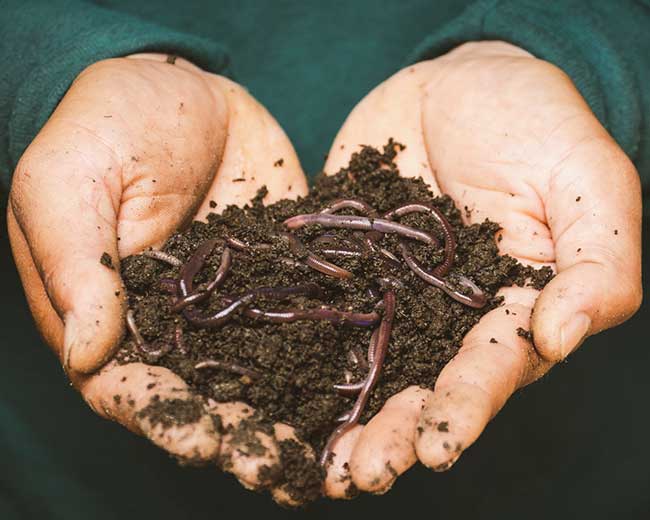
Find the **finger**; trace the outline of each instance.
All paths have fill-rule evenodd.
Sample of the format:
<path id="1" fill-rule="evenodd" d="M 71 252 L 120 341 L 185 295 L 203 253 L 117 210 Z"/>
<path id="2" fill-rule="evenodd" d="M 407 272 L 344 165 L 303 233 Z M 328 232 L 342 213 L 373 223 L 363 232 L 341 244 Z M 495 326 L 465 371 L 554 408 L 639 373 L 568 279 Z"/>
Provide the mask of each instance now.
<path id="1" fill-rule="evenodd" d="M 54 351 L 60 360 L 62 356 L 61 349 L 63 344 L 64 326 L 51 304 L 33 260 L 26 240 L 16 221 L 11 204 L 9 204 L 7 210 L 7 220 L 8 232 L 12 248 L 12 252 L 25 293 L 26 299 L 35 322 L 40 324 L 39 328 L 44 340 Z"/>
<path id="2" fill-rule="evenodd" d="M 115 230 L 116 216 L 114 204 L 118 203 L 103 183 L 95 188 L 85 181 L 77 182 L 85 175 L 81 165 L 50 141 L 46 148 L 37 138 L 21 160 L 15 174 L 10 203 L 17 227 L 11 238 L 24 237 L 23 245 L 28 244 L 30 255 L 22 254 L 17 257 L 20 272 L 29 272 L 29 258 L 31 258 L 57 316 L 66 325 L 62 344 L 54 347 L 62 356 L 65 367 L 86 372 L 92 371 L 105 362 L 112 353 L 122 333 L 123 288 L 117 271 L 118 259 Z M 35 318 L 44 320 L 38 326 L 45 331 L 56 320 L 53 316 L 37 314 Z"/>
<path id="3" fill-rule="evenodd" d="M 232 403 L 213 403 L 209 408 L 210 412 L 220 418 L 223 433 L 219 458 L 219 465 L 225 471 L 233 474 L 243 486 L 249 489 L 257 489 L 268 486 L 278 479 L 279 449 L 273 435 L 273 429 L 266 426 L 254 416 L 254 409 L 243 403 L 236 402 Z"/>
<path id="4" fill-rule="evenodd" d="M 395 161 L 403 177 L 422 177 L 435 191 L 439 192 L 434 176 L 430 167 L 422 134 L 421 107 L 423 87 L 432 67 L 431 62 L 424 62 L 402 70 L 381 84 L 368 94 L 351 112 L 337 135 L 331 148 L 324 169 L 326 173 L 333 174 L 347 165 L 353 152 L 359 151 L 361 145 L 368 145 L 381 149 L 391 137 L 407 147 L 397 155 Z"/>
<path id="5" fill-rule="evenodd" d="M 261 104 L 254 99 L 243 87 L 223 77 L 210 75 L 209 80 L 222 92 L 227 101 L 228 109 L 228 135 L 222 160 L 219 169 L 205 200 L 198 212 L 198 218 L 204 219 L 207 214 L 215 211 L 220 212 L 229 204 L 241 206 L 248 203 L 263 185 L 269 191 L 263 202 L 270 203 L 285 198 L 293 198 L 307 194 L 307 182 L 292 144 L 278 123 Z"/>
<path id="6" fill-rule="evenodd" d="M 312 448 L 299 439 L 294 428 L 285 424 L 277 423 L 274 427 L 275 440 L 279 443 L 281 451 L 281 460 L 282 482 L 271 490 L 273 499 L 279 504 L 289 507 L 297 507 L 310 500 L 318 498 L 321 494 L 321 479 L 322 469 Z M 296 449 L 300 449 L 300 456 L 294 458 Z"/>
<path id="7" fill-rule="evenodd" d="M 330 464 L 327 467 L 327 472 L 324 484 L 324 494 L 329 497 L 335 499 L 344 499 L 351 498 L 357 494 L 357 488 L 353 483 L 350 468 L 350 461 L 353 450 L 356 445 L 364 427 L 360 425 L 357 425 L 342 436 L 336 443 L 334 454 Z"/>
<path id="8" fill-rule="evenodd" d="M 388 491 L 399 475 L 412 466 L 417 459 L 414 446 L 416 430 L 423 405 L 431 391 L 412 386 L 388 399 L 380 411 L 368 423 L 361 432 L 352 452 L 350 460 L 350 470 L 354 484 L 361 490 L 376 493 L 383 493 Z"/>
<path id="9" fill-rule="evenodd" d="M 99 372 L 78 383 L 84 398 L 94 411 L 103 417 L 117 421 L 136 433 L 144 435 L 157 445 L 186 463 L 202 463 L 216 459 L 219 455 L 220 437 L 213 417 L 204 406 L 202 400 L 192 395 L 185 382 L 166 368 L 136 363 L 121 365 L 111 363 Z"/>
<path id="10" fill-rule="evenodd" d="M 544 360 L 538 355 L 530 341 L 519 332 L 529 330 L 531 307 L 520 303 L 506 302 L 505 306 L 489 311 L 466 336 L 458 353 L 439 375 L 433 394 L 428 397 L 419 420 L 418 434 L 415 445 L 417 456 L 422 463 L 437 471 L 447 470 L 478 437 L 491 419 L 501 408 L 513 392 L 540 377 L 551 367 L 552 363 Z M 536 292 L 531 289 L 520 289 L 522 302 L 528 299 L 524 292 Z"/>
<path id="11" fill-rule="evenodd" d="M 641 193 L 638 175 L 630 161 L 608 135 L 580 143 L 554 168 L 546 199 L 549 225 L 555 244 L 558 274 L 543 290 L 535 307 L 532 323 L 536 347 L 545 358 L 551 360 L 563 359 L 578 347 L 586 337 L 625 321 L 639 308 L 642 298 L 641 275 Z"/>

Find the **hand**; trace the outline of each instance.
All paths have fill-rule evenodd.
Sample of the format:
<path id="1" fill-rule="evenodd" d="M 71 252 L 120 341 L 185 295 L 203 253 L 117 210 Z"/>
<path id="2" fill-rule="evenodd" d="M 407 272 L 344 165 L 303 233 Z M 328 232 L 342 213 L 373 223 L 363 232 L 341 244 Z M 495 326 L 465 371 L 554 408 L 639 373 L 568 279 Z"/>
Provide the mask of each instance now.
<path id="1" fill-rule="evenodd" d="M 164 56 L 148 54 L 98 62 L 82 72 L 21 159 L 15 172 L 8 211 L 8 224 L 13 251 L 29 304 L 40 330 L 91 407 L 100 414 L 144 435 L 177 457 L 194 462 L 221 460 L 247 486 L 259 486 L 258 468 L 278 462 L 277 440 L 294 434 L 289 427 L 277 424 L 275 437 L 259 432 L 255 434 L 268 449 L 266 456 L 248 457 L 237 450 L 230 434 L 220 438 L 211 415 L 220 414 L 225 425 L 235 424 L 253 411 L 242 403 L 202 405 L 182 380 L 167 369 L 139 364 L 104 364 L 111 358 L 124 333 L 125 292 L 119 276 L 119 259 L 162 244 L 174 230 L 209 213 L 211 200 L 220 208 L 249 201 L 264 183 L 269 189 L 268 201 L 306 193 L 306 182 L 294 150 L 275 120 L 241 87 L 224 78 L 207 73 L 181 58 L 171 65 Z M 165 429 L 138 414 L 155 396 L 189 400 L 201 408 L 199 421 Z M 104 252 L 112 257 L 114 271 L 99 262 Z M 274 495 L 281 500 L 289 500 L 279 488 Z M 272 167 L 278 157 L 284 159 L 281 167 Z M 247 182 L 231 182 L 243 176 Z"/>
<path id="2" fill-rule="evenodd" d="M 391 136 L 408 147 L 396 159 L 405 176 L 423 176 L 435 192 L 449 194 L 460 208 L 467 208 L 469 224 L 488 218 L 502 225 L 500 251 L 533 266 L 551 265 L 558 275 L 539 293 L 531 288 L 504 288 L 505 305 L 487 313 L 465 338 L 461 350 L 440 374 L 433 392 L 412 386 L 390 399 L 369 424 L 355 428 L 339 441 L 326 483 L 326 494 L 343 498 L 350 477 L 360 490 L 383 492 L 418 459 L 436 471 L 447 470 L 476 439 L 513 392 L 539 378 L 578 347 L 586 337 L 627 320 L 641 303 L 641 186 L 634 166 L 597 120 L 568 77 L 557 68 L 516 47 L 502 42 L 467 43 L 442 57 L 404 69 L 371 92 L 352 112 L 333 144 L 325 170 L 332 174 L 345 164 L 359 144 L 383 145 Z M 515 332 L 518 327 L 533 330 L 534 346 Z"/>

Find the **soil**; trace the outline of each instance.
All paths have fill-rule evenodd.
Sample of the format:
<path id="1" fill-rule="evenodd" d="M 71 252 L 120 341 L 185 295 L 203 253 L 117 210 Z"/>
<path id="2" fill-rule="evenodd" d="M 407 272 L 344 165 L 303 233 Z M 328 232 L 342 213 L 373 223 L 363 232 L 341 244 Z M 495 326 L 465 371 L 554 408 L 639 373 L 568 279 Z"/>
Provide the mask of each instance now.
<path id="1" fill-rule="evenodd" d="M 254 288 L 316 283 L 325 290 L 326 300 L 297 297 L 289 301 L 258 301 L 255 305 L 263 309 L 312 308 L 322 306 L 370 313 L 377 302 L 378 278 L 390 276 L 402 281 L 403 287 L 396 289 L 396 312 L 386 358 L 380 377 L 361 418 L 362 424 L 378 411 L 389 397 L 413 384 L 432 389 L 441 370 L 456 353 L 464 336 L 486 312 L 502 304 L 495 294 L 500 287 L 516 284 L 542 288 L 553 276 L 549 268 L 534 270 L 498 253 L 495 237 L 500 225 L 489 221 L 464 227 L 460 212 L 448 196 L 435 197 L 421 179 L 401 178 L 393 160 L 402 147 L 391 141 L 382 151 L 367 147 L 352 155 L 349 165 L 332 176 L 320 176 L 306 197 L 264 206 L 265 188 L 244 208 L 230 206 L 172 236 L 161 249 L 185 262 L 205 239 L 234 237 L 250 245 L 269 244 L 269 248 L 233 252 L 232 268 L 223 286 L 197 307 L 205 316 L 224 308 L 224 295 L 237 295 Z M 122 260 L 121 271 L 128 293 L 128 305 L 147 344 L 175 344 L 177 326 L 182 328 L 182 349 L 177 346 L 156 361 L 140 350 L 131 335 L 126 337 L 117 356 L 120 363 L 142 361 L 167 367 L 184 379 L 199 396 L 219 401 L 244 401 L 259 411 L 256 423 L 269 425 L 278 421 L 294 426 L 300 438 L 319 453 L 336 424 L 334 419 L 350 409 L 355 399 L 338 395 L 332 385 L 363 380 L 366 369 L 354 363 L 349 352 L 366 352 L 373 328 L 317 321 L 300 321 L 278 324 L 256 320 L 240 313 L 219 328 L 196 328 L 170 309 L 175 298 L 165 291 L 161 279 L 179 279 L 179 268 L 139 254 Z M 340 197 L 361 199 L 382 213 L 411 201 L 427 201 L 441 210 L 453 226 L 458 244 L 451 276 L 460 273 L 473 280 L 488 296 L 488 304 L 480 309 L 468 308 L 417 277 L 402 261 L 397 267 L 370 253 L 330 260 L 354 274 L 350 279 L 332 278 L 302 264 L 306 254 L 293 254 L 279 234 L 284 230 L 283 221 L 293 215 L 317 212 Z M 281 467 L 264 470 L 285 482 L 290 495 L 301 502 L 319 497 L 323 472 L 316 461 L 306 459 L 302 447 L 294 441 L 281 442 Z M 197 417 L 195 403 L 155 402 L 141 412 L 164 424 L 189 422 Z M 219 241 L 194 281 L 196 287 L 209 283 L 218 268 L 225 243 Z M 444 243 L 440 225 L 428 214 L 417 213 L 402 217 L 399 222 L 434 233 Z M 443 250 L 411 241 L 411 249 L 422 264 L 432 267 L 442 260 Z M 221 369 L 194 369 L 195 364 L 208 359 L 237 364 L 259 374 L 255 378 Z M 324 230 L 319 226 L 306 226 L 293 232 L 305 244 L 328 231 L 340 238 L 352 238 L 349 230 Z M 386 233 L 380 244 L 400 258 L 397 236 Z"/>

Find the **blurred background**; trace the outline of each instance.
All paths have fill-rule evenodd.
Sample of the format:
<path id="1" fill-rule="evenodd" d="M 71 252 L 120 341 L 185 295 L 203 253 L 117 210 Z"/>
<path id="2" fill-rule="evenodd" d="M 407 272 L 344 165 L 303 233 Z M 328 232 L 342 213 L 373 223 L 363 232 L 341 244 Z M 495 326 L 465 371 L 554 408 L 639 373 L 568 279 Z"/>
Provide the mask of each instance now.
<path id="1" fill-rule="evenodd" d="M 388 518 L 395 517 L 460 518 L 539 519 L 546 518 L 635 519 L 650 518 L 650 448 L 649 437 L 650 357 L 650 306 L 647 301 L 638 314 L 624 325 L 589 339 L 580 350 L 539 382 L 519 392 L 449 472 L 436 474 L 418 465 L 399 479 L 391 491 L 383 496 L 362 496 L 350 502 L 319 501 L 306 511 L 287 511 L 276 506 L 269 497 L 244 490 L 233 478 L 214 469 L 181 468 L 163 452 L 119 426 L 96 417 L 67 382 L 59 363 L 40 339 L 33 324 L 12 259 L 4 222 L 2 222 L 0 269 L 4 299 L 0 301 L 0 429 L 0 448 L 0 519 L 65 518 L 150 518 L 158 520 L 196 518 L 252 518 L 259 514 L 267 519 L 308 516 L 313 519 L 360 517 Z M 650 231 L 650 219 L 644 220 L 644 235 Z M 650 263 L 646 253 L 643 270 L 647 273 Z"/>

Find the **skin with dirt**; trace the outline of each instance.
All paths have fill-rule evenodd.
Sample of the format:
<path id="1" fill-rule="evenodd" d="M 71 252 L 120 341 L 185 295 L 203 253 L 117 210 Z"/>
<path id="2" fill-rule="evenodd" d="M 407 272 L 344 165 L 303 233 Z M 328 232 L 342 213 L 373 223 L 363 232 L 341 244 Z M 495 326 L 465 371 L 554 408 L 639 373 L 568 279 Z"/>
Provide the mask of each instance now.
<path id="1" fill-rule="evenodd" d="M 448 196 L 434 197 L 423 180 L 401 178 L 393 161 L 401 147 L 392 141 L 381 151 L 368 147 L 353 155 L 348 166 L 332 176 L 320 176 L 306 197 L 263 206 L 264 188 L 245 208 L 227 207 L 221 214 L 211 213 L 206 222 L 194 222 L 188 229 L 171 237 L 161 250 L 185 262 L 207 239 L 219 239 L 194 281 L 195 287 L 204 287 L 215 277 L 228 236 L 249 245 L 245 250 L 232 250 L 232 267 L 222 286 L 205 301 L 191 307 L 205 317 L 216 313 L 236 297 L 255 288 L 318 284 L 323 294 L 300 295 L 283 300 L 262 298 L 255 301 L 255 308 L 274 310 L 328 308 L 363 313 L 382 312 L 376 305 L 381 299 L 381 278 L 397 279 L 395 315 L 384 366 L 361 417 L 362 424 L 375 414 L 389 397 L 413 384 L 432 389 L 442 368 L 455 355 L 465 335 L 486 312 L 502 303 L 494 295 L 500 287 L 516 284 L 542 288 L 552 276 L 550 269 L 533 270 L 518 263 L 513 257 L 499 255 L 494 237 L 500 226 L 489 221 L 464 227 L 460 213 Z M 143 339 L 158 352 L 156 359 L 141 349 L 131 334 L 126 337 L 116 357 L 120 363 L 143 362 L 165 366 L 183 378 L 198 395 L 221 402 L 242 401 L 253 406 L 268 423 L 281 422 L 294 426 L 299 437 L 319 453 L 336 424 L 335 419 L 350 409 L 355 399 L 338 394 L 333 385 L 363 381 L 367 373 L 366 354 L 374 327 L 324 321 L 298 321 L 287 323 L 272 323 L 236 312 L 230 321 L 214 328 L 198 328 L 172 309 L 176 297 L 169 294 L 169 286 L 178 279 L 181 268 L 142 254 L 123 259 L 120 269 L 128 292 L 128 304 Z M 357 255 L 341 255 L 327 259 L 353 274 L 347 278 L 337 278 L 315 271 L 304 263 L 308 251 L 323 256 L 332 243 L 348 244 L 355 239 L 353 230 L 308 225 L 292 231 L 305 246 L 305 251 L 291 251 L 282 233 L 287 231 L 282 221 L 299 214 L 317 213 L 339 198 L 360 199 L 381 214 L 410 202 L 428 202 L 440 210 L 451 223 L 458 243 L 450 276 L 464 275 L 482 289 L 489 300 L 480 310 L 463 305 L 416 276 L 401 259 L 398 235 L 385 233 L 378 244 L 398 257 L 397 263 L 369 250 Z M 293 441 L 280 442 L 282 468 L 267 468 L 268 472 L 281 474 L 290 495 L 301 502 L 319 497 L 323 473 L 316 461 L 305 459 L 301 446 Z M 421 265 L 433 267 L 442 262 L 444 241 L 440 224 L 428 213 L 413 213 L 400 218 L 398 222 L 431 233 L 441 241 L 438 247 L 408 239 L 409 247 Z M 146 411 L 155 422 L 170 421 L 169 403 L 155 403 Z M 206 360 L 220 361 L 215 367 L 198 369 L 194 366 Z M 178 423 L 195 416 L 187 410 L 178 415 Z M 241 374 L 227 368 L 233 364 L 251 371 Z M 325 234 L 332 237 L 313 246 L 309 243 Z M 344 210 L 336 214 L 359 215 L 353 210 Z"/>

